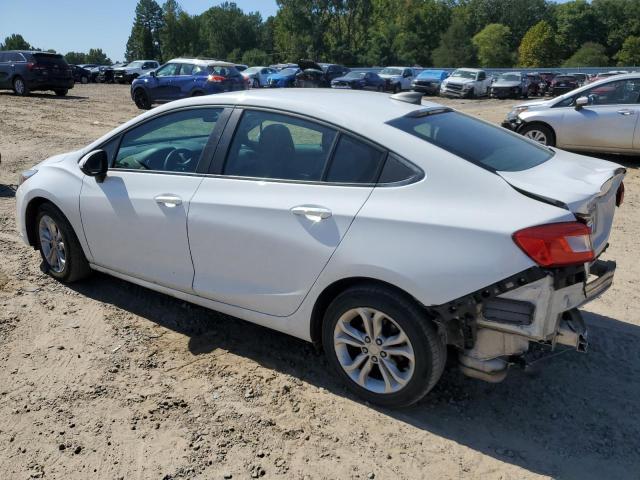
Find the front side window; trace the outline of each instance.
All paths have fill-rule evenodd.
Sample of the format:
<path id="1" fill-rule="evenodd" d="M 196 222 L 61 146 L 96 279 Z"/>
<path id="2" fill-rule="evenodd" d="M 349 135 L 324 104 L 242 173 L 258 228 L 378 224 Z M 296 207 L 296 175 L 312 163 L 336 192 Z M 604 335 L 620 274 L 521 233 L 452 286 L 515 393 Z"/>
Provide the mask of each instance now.
<path id="1" fill-rule="evenodd" d="M 588 96 L 590 105 L 605 105 L 628 104 L 637 104 L 640 100 L 640 79 L 627 79 L 623 80 L 614 81 L 594 87 L 581 93 L 580 96 Z"/>
<path id="2" fill-rule="evenodd" d="M 336 133 L 333 129 L 305 120 L 286 115 L 260 111 L 245 111 L 236 130 L 226 161 L 223 175 L 291 180 L 319 181 L 331 150 Z"/>
<path id="3" fill-rule="evenodd" d="M 180 64 L 176 63 L 170 63 L 165 65 L 156 71 L 156 77 L 160 77 L 173 76 L 178 75 L 179 70 L 180 68 Z"/>
<path id="4" fill-rule="evenodd" d="M 375 183 L 379 174 L 383 157 L 383 152 L 365 143 L 347 135 L 341 135 L 333 157 L 325 181 L 339 183 L 364 183 L 366 184 Z"/>
<path id="5" fill-rule="evenodd" d="M 516 135 L 497 127 L 452 110 L 422 115 L 401 117 L 387 122 L 388 124 L 445 150 L 474 164 L 493 171 L 519 171 L 529 169 L 545 162 L 553 156 L 553 151 L 545 147 L 534 144 Z M 464 140 L 460 138 L 461 132 L 464 132 Z"/>
<path id="6" fill-rule="evenodd" d="M 124 134 L 112 168 L 119 169 L 146 170 L 180 172 L 195 172 L 196 168 L 208 139 L 215 127 L 222 109 L 218 108 L 199 108 L 179 111 L 160 116 L 135 127 Z"/>

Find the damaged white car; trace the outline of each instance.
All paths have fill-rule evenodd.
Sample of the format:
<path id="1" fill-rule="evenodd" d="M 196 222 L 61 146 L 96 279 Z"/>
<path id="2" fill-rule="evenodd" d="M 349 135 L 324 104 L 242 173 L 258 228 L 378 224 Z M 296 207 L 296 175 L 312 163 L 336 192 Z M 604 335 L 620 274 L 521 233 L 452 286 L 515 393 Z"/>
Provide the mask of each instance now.
<path id="1" fill-rule="evenodd" d="M 526 352 L 532 342 L 570 345 L 584 352 L 588 335 L 577 308 L 604 292 L 612 283 L 616 263 L 598 259 L 607 246 L 616 206 L 622 204 L 624 169 L 616 164 L 549 148 L 498 127 L 434 103 L 420 103 L 420 92 L 387 96 L 369 92 L 301 90 L 264 91 L 254 90 L 175 101 L 139 116 L 78 151 L 54 156 L 22 174 L 16 197 L 19 228 L 25 242 L 41 252 L 43 269 L 64 283 L 79 280 L 95 270 L 310 341 L 324 348 L 334 373 L 366 401 L 389 407 L 407 406 L 421 399 L 439 380 L 449 351 L 455 353 L 465 374 L 493 382 L 504 378 L 511 362 Z"/>

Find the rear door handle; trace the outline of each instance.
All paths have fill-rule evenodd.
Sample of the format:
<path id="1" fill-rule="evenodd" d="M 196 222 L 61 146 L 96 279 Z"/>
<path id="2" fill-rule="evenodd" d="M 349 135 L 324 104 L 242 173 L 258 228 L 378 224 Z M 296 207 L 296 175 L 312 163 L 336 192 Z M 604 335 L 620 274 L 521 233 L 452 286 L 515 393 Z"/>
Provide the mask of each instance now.
<path id="1" fill-rule="evenodd" d="M 171 194 L 164 194 L 153 197 L 157 204 L 163 205 L 169 208 L 173 208 L 182 204 L 182 200 L 179 196 Z"/>
<path id="2" fill-rule="evenodd" d="M 331 217 L 332 213 L 328 208 L 304 205 L 292 207 L 291 211 L 294 215 L 303 216 L 309 220 L 316 222 L 318 222 L 324 219 Z"/>
<path id="3" fill-rule="evenodd" d="M 635 113 L 635 111 L 634 110 L 626 109 L 622 109 L 617 111 L 618 114 L 626 116 L 634 115 Z"/>

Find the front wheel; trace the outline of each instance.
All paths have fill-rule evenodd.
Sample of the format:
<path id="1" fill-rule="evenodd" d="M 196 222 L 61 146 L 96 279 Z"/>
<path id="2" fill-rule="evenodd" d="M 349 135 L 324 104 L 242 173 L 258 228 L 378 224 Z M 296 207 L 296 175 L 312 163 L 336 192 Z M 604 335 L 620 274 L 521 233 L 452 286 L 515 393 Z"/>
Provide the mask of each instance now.
<path id="1" fill-rule="evenodd" d="M 522 135 L 543 145 L 548 146 L 555 146 L 555 137 L 553 131 L 548 127 L 544 125 L 540 124 L 533 124 L 529 125 L 526 125 L 518 132 Z"/>
<path id="2" fill-rule="evenodd" d="M 68 92 L 68 90 L 66 89 L 55 89 L 54 92 L 56 96 L 66 96 Z"/>
<path id="3" fill-rule="evenodd" d="M 89 82 L 89 78 L 86 76 L 82 76 L 81 79 L 81 83 L 84 84 L 88 84 Z"/>
<path id="4" fill-rule="evenodd" d="M 25 96 L 30 94 L 29 89 L 24 80 L 22 77 L 16 77 L 13 81 L 13 89 L 16 94 L 20 96 Z"/>
<path id="5" fill-rule="evenodd" d="M 35 226 L 38 237 L 38 244 L 43 262 L 43 270 L 56 279 L 65 283 L 77 281 L 89 275 L 91 270 L 77 238 L 71 226 L 62 213 L 51 204 L 45 204 L 40 207 L 37 217 Z"/>
<path id="6" fill-rule="evenodd" d="M 323 344 L 329 362 L 348 388 L 368 402 L 385 407 L 395 408 L 411 405 L 425 396 L 439 380 L 445 365 L 446 357 L 446 345 L 435 326 L 422 310 L 410 299 L 385 288 L 365 285 L 349 289 L 338 296 L 327 309 L 323 324 Z"/>
<path id="7" fill-rule="evenodd" d="M 252 82 L 252 88 L 261 88 L 260 82 L 259 79 L 255 78 L 254 78 Z"/>

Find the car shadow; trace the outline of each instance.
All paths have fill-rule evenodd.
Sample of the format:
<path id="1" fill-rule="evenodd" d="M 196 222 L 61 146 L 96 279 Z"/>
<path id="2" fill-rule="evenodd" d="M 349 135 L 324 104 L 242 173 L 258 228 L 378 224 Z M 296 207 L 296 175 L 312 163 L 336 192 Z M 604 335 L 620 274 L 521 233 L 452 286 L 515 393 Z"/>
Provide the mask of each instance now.
<path id="1" fill-rule="evenodd" d="M 637 479 L 640 471 L 640 383 L 638 379 L 640 375 L 640 327 L 597 314 L 585 313 L 592 340 L 589 353 L 585 355 L 568 349 L 538 355 L 530 373 L 514 368 L 502 384 L 489 384 L 464 377 L 453 367 L 447 368 L 440 382 L 428 396 L 415 406 L 399 410 L 376 409 L 383 414 L 417 428 L 448 439 L 484 454 L 534 473 L 559 478 L 599 479 L 604 478 Z M 95 274 L 90 280 L 71 287 L 83 295 L 115 306 L 189 338 L 188 349 L 193 356 L 205 356 L 219 349 L 249 358 L 265 367 L 290 375 L 356 402 L 361 402 L 348 392 L 330 371 L 328 363 L 306 342 L 229 316 L 198 307 L 106 275 Z"/>
<path id="2" fill-rule="evenodd" d="M 27 96 L 21 98 L 40 98 L 62 100 L 83 100 L 88 98 L 87 96 L 71 95 L 67 94 L 66 96 L 58 96 L 53 93 L 31 93 Z M 14 93 L 9 91 L 0 92 L 0 95 L 4 96 L 8 96 L 19 97 Z"/>

